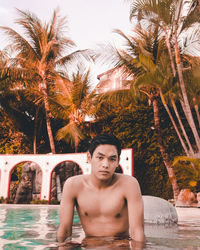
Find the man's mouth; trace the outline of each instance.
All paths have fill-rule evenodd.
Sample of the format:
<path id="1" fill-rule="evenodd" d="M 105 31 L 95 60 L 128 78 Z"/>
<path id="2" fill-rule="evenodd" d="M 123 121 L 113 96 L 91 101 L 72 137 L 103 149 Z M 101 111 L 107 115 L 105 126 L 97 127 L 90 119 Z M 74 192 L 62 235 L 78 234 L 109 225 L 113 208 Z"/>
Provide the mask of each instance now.
<path id="1" fill-rule="evenodd" d="M 98 172 L 102 173 L 100 174 L 109 174 L 109 171 L 102 170 Z"/>

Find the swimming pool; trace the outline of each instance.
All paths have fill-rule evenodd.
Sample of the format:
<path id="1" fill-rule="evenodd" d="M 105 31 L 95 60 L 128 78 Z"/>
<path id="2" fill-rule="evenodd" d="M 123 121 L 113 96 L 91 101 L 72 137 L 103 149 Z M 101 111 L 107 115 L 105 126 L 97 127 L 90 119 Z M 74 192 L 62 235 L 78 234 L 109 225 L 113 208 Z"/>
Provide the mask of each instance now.
<path id="1" fill-rule="evenodd" d="M 0 204 L 0 249 L 38 249 L 57 249 L 55 241 L 56 237 L 56 233 L 59 223 L 58 210 L 59 206 L 49 205 L 51 206 L 43 205 L 6 205 Z M 153 249 L 168 250 L 175 249 L 200 250 L 200 208 L 186 209 L 188 208 L 180 208 L 178 212 L 180 219 L 178 225 L 173 226 L 151 225 L 145 224 L 145 232 L 147 239 L 147 244 L 145 249 Z M 80 225 L 79 218 L 75 212 L 73 230 L 73 239 L 79 242 L 83 239 L 84 235 Z M 110 246 L 105 249 L 117 249 L 114 241 L 111 246 Z M 88 249 L 84 247 L 77 247 L 76 249 Z M 88 248 L 89 249 L 97 249 L 98 248 Z M 129 249 L 127 248 L 119 248 L 122 249 Z"/>

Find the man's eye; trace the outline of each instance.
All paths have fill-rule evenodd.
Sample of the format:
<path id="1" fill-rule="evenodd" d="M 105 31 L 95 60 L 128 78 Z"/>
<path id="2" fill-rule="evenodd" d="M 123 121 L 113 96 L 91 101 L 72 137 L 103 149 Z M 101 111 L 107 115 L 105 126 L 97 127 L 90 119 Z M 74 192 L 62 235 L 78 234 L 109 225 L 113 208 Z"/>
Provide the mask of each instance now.
<path id="1" fill-rule="evenodd" d="M 116 161 L 116 159 L 115 158 L 111 158 L 111 161 Z"/>
<path id="2" fill-rule="evenodd" d="M 104 158 L 102 156 L 98 156 L 100 157 L 96 157 L 101 160 L 102 159 Z"/>

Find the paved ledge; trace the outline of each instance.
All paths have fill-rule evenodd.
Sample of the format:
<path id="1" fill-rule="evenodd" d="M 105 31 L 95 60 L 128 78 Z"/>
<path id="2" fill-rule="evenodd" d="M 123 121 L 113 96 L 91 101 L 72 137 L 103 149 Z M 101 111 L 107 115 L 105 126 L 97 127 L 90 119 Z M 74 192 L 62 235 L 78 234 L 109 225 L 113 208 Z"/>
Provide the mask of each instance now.
<path id="1" fill-rule="evenodd" d="M 21 208 L 25 209 L 28 208 L 35 209 L 33 208 L 37 209 L 42 208 L 49 208 L 47 209 L 55 208 L 53 209 L 59 208 L 59 205 L 55 205 L 51 204 L 53 205 L 43 204 L 0 204 L 0 208 Z"/>
<path id="2" fill-rule="evenodd" d="M 175 207 L 178 215 L 178 221 L 189 221 L 194 222 L 198 220 L 199 222 L 200 220 L 200 208 L 190 207 Z"/>

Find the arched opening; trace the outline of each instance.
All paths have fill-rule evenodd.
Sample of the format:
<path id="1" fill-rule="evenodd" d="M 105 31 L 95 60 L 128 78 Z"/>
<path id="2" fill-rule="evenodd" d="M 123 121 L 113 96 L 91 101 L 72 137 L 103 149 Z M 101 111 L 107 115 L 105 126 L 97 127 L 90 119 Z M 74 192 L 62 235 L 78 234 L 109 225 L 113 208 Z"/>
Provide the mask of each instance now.
<path id="1" fill-rule="evenodd" d="M 83 172 L 79 165 L 76 163 L 72 161 L 64 161 L 60 163 L 54 168 L 54 169 L 52 173 L 51 180 L 51 188 L 50 203 L 56 203 L 56 204 L 60 202 L 64 184 L 67 179 L 72 176 L 83 174 Z"/>
<path id="2" fill-rule="evenodd" d="M 29 204 L 36 200 L 40 199 L 41 186 L 42 180 L 42 171 L 40 167 L 35 162 L 27 161 L 28 162 L 23 162 L 19 163 L 13 167 L 13 168 L 10 175 L 9 194 L 9 201 L 10 203 L 21 204 Z"/>

